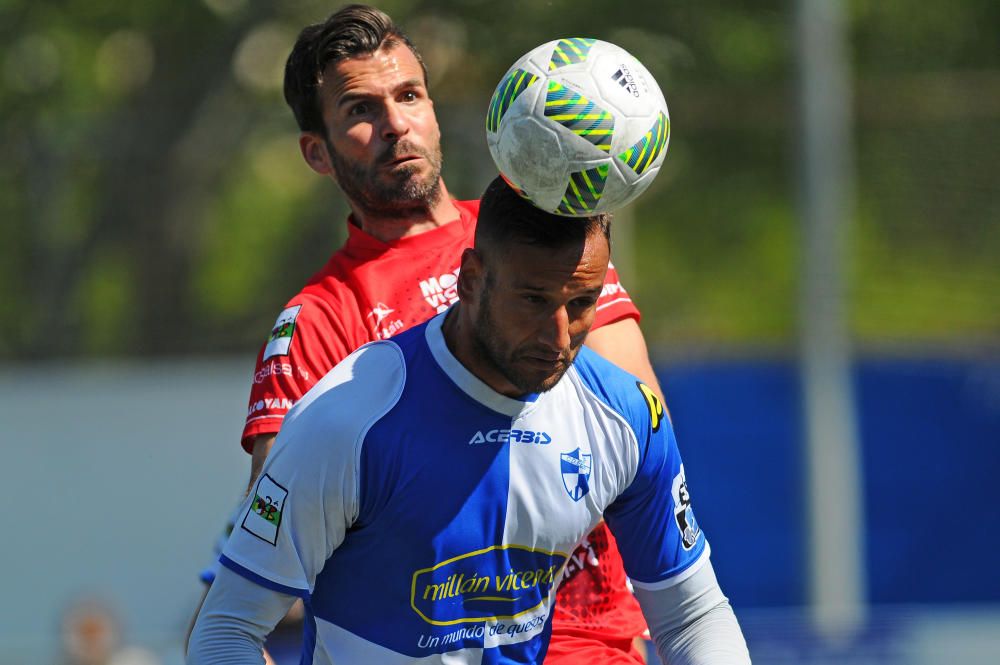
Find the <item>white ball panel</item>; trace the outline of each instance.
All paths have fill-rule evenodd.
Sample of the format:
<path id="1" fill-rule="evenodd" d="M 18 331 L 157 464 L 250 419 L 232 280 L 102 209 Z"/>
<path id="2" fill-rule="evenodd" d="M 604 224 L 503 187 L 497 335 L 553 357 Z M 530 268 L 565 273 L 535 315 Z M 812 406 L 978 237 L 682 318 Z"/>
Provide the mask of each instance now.
<path id="1" fill-rule="evenodd" d="M 542 125 L 536 117 L 529 115 L 521 115 L 513 118 L 506 118 L 501 127 L 500 138 L 495 157 L 501 171 L 513 182 L 530 194 L 556 187 L 565 186 L 568 160 L 563 151 L 565 141 L 548 127 Z M 522 174 L 530 174 L 530 178 L 525 178 Z"/>
<path id="2" fill-rule="evenodd" d="M 665 155 L 667 145 L 640 176 L 617 157 L 642 139 L 654 125 L 660 113 L 668 114 L 662 95 L 648 71 L 622 48 L 596 40 L 586 60 L 549 71 L 548 66 L 559 40 L 538 46 L 514 63 L 505 78 L 518 69 L 525 69 L 540 78 L 520 94 L 504 115 L 497 133 L 487 132 L 488 145 L 496 164 L 508 179 L 526 192 L 540 208 L 553 211 L 559 206 L 573 173 L 607 164 L 610 168 L 601 197 L 590 213 L 618 208 L 638 197 L 654 178 Z M 591 141 L 575 132 L 586 128 L 586 121 L 563 124 L 545 116 L 546 100 L 550 79 L 576 92 L 615 117 L 610 153 L 600 149 Z"/>
<path id="3" fill-rule="evenodd" d="M 630 117 L 645 117 L 655 113 L 655 100 L 644 89 L 644 84 L 637 79 L 637 61 L 620 49 L 613 52 L 601 52 L 591 66 L 590 73 L 592 85 L 596 90 L 595 94 L 616 110 L 618 114 Z"/>

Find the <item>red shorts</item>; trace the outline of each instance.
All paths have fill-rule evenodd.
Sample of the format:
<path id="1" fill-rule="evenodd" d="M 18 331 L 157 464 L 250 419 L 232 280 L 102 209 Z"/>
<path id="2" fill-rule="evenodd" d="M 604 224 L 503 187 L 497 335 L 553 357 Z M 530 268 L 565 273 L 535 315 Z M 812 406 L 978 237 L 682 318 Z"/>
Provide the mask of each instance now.
<path id="1" fill-rule="evenodd" d="M 567 630 L 553 635 L 543 665 L 644 665 L 646 661 L 641 653 L 636 648 L 632 639 L 618 640 L 611 638 L 595 637 L 585 631 L 576 632 Z"/>

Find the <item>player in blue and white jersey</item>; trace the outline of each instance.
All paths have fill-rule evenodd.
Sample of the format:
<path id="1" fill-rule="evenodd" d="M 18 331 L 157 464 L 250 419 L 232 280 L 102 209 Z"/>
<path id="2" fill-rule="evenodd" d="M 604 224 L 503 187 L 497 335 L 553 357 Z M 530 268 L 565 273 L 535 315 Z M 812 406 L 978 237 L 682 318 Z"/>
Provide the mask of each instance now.
<path id="1" fill-rule="evenodd" d="M 364 345 L 334 368 L 290 412 L 262 474 L 223 553 L 222 568 L 198 618 L 189 651 L 189 663 L 260 663 L 261 642 L 296 598 L 303 598 L 307 612 L 304 663 L 539 663 L 544 659 L 558 583 L 575 545 L 603 518 L 610 524 L 662 660 L 668 663 L 749 664 L 741 630 L 711 568 L 708 544 L 695 519 L 671 425 L 654 393 L 628 374 L 581 346 L 593 320 L 609 258 L 609 220 L 605 215 L 581 220 L 550 216 L 529 205 L 498 178 L 483 197 L 474 248 L 462 255 L 458 304 L 429 322 L 388 340 Z"/>

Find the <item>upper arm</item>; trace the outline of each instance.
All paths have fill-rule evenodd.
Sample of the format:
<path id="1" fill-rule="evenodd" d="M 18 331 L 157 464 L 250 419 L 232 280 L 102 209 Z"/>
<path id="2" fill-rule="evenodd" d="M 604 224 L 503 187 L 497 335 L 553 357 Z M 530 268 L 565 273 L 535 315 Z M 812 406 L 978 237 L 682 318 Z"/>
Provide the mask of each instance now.
<path id="1" fill-rule="evenodd" d="M 300 295 L 291 301 L 279 315 L 267 341 L 258 354 L 250 389 L 246 421 L 241 438 L 244 449 L 252 454 L 255 440 L 260 437 L 274 436 L 279 430 L 289 410 L 333 367 L 368 339 L 358 339 L 328 305 L 314 297 Z M 264 460 L 256 456 L 252 463 L 256 465 Z"/>
<path id="2" fill-rule="evenodd" d="M 196 619 L 189 645 L 188 661 L 192 663 L 237 663 L 264 662 L 261 651 L 264 639 L 273 629 L 295 601 L 296 597 L 269 590 L 224 568 L 218 574 L 215 582 L 209 589 Z"/>
<path id="3" fill-rule="evenodd" d="M 632 445 L 638 448 L 637 466 L 630 473 L 613 502 L 605 508 L 604 515 L 617 540 L 626 571 L 633 580 L 649 583 L 660 583 L 684 574 L 705 552 L 707 544 L 695 518 L 685 477 L 684 468 L 671 425 L 651 389 L 630 377 L 620 373 L 626 383 L 611 397 L 625 421 Z"/>
<path id="4" fill-rule="evenodd" d="M 289 413 L 271 451 L 242 508 L 221 559 L 223 565 L 273 589 L 308 598 L 316 578 L 357 517 L 360 492 L 359 463 L 365 431 L 389 409 L 401 391 L 405 374 L 399 347 L 386 341 L 362 347 L 320 380 Z"/>
<path id="5" fill-rule="evenodd" d="M 248 494 L 259 476 L 265 461 L 277 437 L 276 433 L 272 434 L 263 434 L 252 437 L 251 444 L 252 449 L 251 470 L 247 490 Z"/>

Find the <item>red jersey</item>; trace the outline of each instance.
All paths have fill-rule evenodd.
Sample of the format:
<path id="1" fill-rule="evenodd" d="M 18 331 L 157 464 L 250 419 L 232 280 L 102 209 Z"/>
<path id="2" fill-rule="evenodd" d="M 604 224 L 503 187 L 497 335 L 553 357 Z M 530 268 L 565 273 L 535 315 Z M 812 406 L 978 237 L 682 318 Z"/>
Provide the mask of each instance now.
<path id="1" fill-rule="evenodd" d="M 461 219 L 422 233 L 389 242 L 380 241 L 349 222 L 347 241 L 284 307 L 257 359 L 242 442 L 249 453 L 253 436 L 277 433 L 287 412 L 313 385 L 346 356 L 365 343 L 387 338 L 429 319 L 457 301 L 457 277 L 463 250 L 473 245 L 479 201 L 455 201 Z M 621 559 L 606 527 L 602 524 L 572 556 L 554 613 L 551 655 L 545 663 L 558 662 L 560 633 L 576 638 L 578 630 L 599 640 L 629 640 L 645 631 L 645 623 L 634 597 L 628 592 Z M 598 302 L 594 328 L 640 314 L 611 266 Z M 579 662 L 581 653 L 574 648 L 564 662 Z"/>

